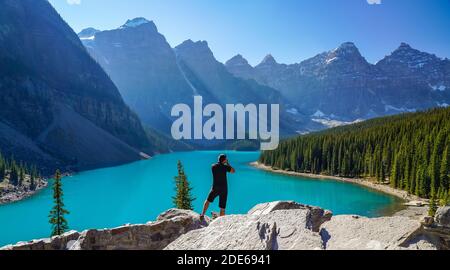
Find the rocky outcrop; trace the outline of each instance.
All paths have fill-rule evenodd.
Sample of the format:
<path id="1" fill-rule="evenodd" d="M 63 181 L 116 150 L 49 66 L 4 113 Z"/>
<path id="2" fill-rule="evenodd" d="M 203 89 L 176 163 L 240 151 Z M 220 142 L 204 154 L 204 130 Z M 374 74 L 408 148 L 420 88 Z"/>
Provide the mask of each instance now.
<path id="1" fill-rule="evenodd" d="M 308 228 L 312 221 L 312 214 L 310 210 L 306 208 L 300 209 L 295 206 L 293 209 L 285 210 L 261 211 L 257 211 L 247 215 L 237 215 L 220 218 L 214 221 L 207 227 L 203 229 L 190 232 L 182 236 L 168 246 L 166 250 L 319 250 L 323 249 L 323 243 L 319 234 Z M 266 204 L 258 208 L 265 208 Z"/>
<path id="2" fill-rule="evenodd" d="M 425 225 L 414 219 L 399 216 L 393 217 L 371 218 L 356 216 L 338 216 L 332 217 L 332 213 L 323 209 L 291 202 L 273 202 L 257 205 L 245 215 L 232 215 L 218 218 L 213 221 L 200 219 L 199 215 L 191 211 L 172 209 L 160 215 L 156 221 L 140 225 L 127 225 L 113 229 L 97 230 L 89 230 L 79 233 L 73 231 L 57 237 L 33 241 L 5 247 L 4 250 L 191 250 L 407 250 L 426 250 L 449 249 L 450 237 L 450 229 L 443 226 L 440 215 L 437 223 Z M 448 208 L 442 208 L 437 212 L 444 216 L 448 215 Z"/>
<path id="3" fill-rule="evenodd" d="M 327 249 L 334 250 L 373 250 L 396 249 L 405 245 L 412 235 L 414 235 L 421 230 L 421 223 L 405 217 L 390 217 L 376 218 L 372 219 L 358 216 L 336 216 L 322 226 L 321 230 L 321 234 Z"/>
<path id="4" fill-rule="evenodd" d="M 425 224 L 424 229 L 420 237 L 426 237 L 430 239 L 438 245 L 440 249 L 444 249 L 449 250 L 450 248 L 450 206 L 445 206 L 438 209 L 434 218 L 430 218 L 425 220 Z"/>
<path id="5" fill-rule="evenodd" d="M 330 220 L 332 216 L 332 212 L 321 208 L 301 204 L 291 201 L 279 201 L 275 202 L 267 203 L 260 204 L 256 206 L 247 213 L 250 215 L 266 215 L 275 211 L 284 210 L 292 210 L 296 209 L 307 210 L 309 211 L 307 219 L 306 227 L 314 231 L 315 232 L 319 232 L 320 226 L 325 222 Z"/>
<path id="6" fill-rule="evenodd" d="M 181 235 L 193 230 L 199 229 L 208 225 L 208 221 L 201 221 L 199 215 L 191 211 L 178 210 L 172 209 L 159 216 L 156 222 L 152 222 L 140 225 L 127 225 L 113 229 L 101 230 L 88 230 L 80 233 L 76 232 L 70 232 L 61 236 L 28 242 L 20 243 L 16 245 L 3 248 L 5 250 L 161 250 Z"/>
<path id="7" fill-rule="evenodd" d="M 447 228 L 450 228 L 450 206 L 444 206 L 446 207 L 442 207 L 437 210 L 435 217 L 436 222 L 439 226 Z"/>

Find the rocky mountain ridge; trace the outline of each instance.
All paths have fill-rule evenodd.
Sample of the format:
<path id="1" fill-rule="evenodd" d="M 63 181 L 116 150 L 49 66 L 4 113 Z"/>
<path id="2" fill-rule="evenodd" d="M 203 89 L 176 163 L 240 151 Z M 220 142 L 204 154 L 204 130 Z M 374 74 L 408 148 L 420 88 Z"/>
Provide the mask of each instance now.
<path id="1" fill-rule="evenodd" d="M 277 63 L 272 56 L 266 58 L 258 65 L 253 67 L 240 55 L 232 58 L 226 64 L 228 70 L 236 76 L 253 80 L 278 90 L 301 109 L 313 117 L 318 112 L 323 115 L 320 119 L 347 121 L 352 121 L 399 113 L 408 112 L 446 106 L 450 103 L 450 92 L 446 91 L 450 83 L 450 61 L 412 48 L 409 44 L 403 43 L 394 52 L 375 64 L 369 64 L 353 42 L 347 42 L 333 50 L 322 53 L 296 64 L 288 65 Z"/>
<path id="2" fill-rule="evenodd" d="M 202 95 L 205 104 L 214 103 L 222 105 L 242 103 L 267 104 L 279 103 L 282 107 L 281 126 L 283 135 L 292 135 L 309 130 L 322 128 L 321 124 L 313 123 L 306 115 L 302 115 L 297 108 L 281 96 L 279 92 L 267 86 L 260 85 L 252 80 L 244 80 L 231 75 L 224 65 L 216 60 L 206 41 L 196 41 L 188 40 L 172 49 L 162 34 L 158 30 L 153 22 L 141 18 L 137 18 L 128 22 L 140 21 L 132 27 L 122 27 L 113 30 L 97 32 L 92 38 L 87 39 L 83 38 L 89 30 L 83 30 L 79 35 L 91 55 L 107 72 L 118 87 L 127 103 L 135 110 L 145 123 L 167 134 L 170 133 L 170 126 L 174 119 L 170 115 L 171 107 L 180 103 L 192 105 L 194 95 Z M 288 112 L 298 112 L 293 114 Z"/>

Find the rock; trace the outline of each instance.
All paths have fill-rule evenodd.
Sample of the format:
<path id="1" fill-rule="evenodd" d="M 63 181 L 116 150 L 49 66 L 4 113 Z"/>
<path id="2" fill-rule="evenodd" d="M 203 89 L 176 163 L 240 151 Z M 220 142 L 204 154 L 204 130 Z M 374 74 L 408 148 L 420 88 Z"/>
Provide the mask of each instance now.
<path id="1" fill-rule="evenodd" d="M 403 250 L 436 250 L 441 249 L 437 246 L 440 244 L 434 244 L 439 242 L 439 239 L 430 235 L 428 235 L 420 234 L 408 241 L 404 244 L 402 246 L 404 247 L 399 247 L 396 249 Z"/>
<path id="2" fill-rule="evenodd" d="M 113 229 L 97 230 L 88 230 L 81 233 L 75 232 L 71 232 L 55 238 L 38 240 L 5 247 L 6 250 L 161 250 L 181 235 L 193 230 L 199 229 L 208 225 L 208 221 L 201 221 L 199 215 L 191 211 L 172 209 L 160 215 L 156 222 L 140 225 L 127 225 Z"/>
<path id="3" fill-rule="evenodd" d="M 251 211 L 253 214 L 245 215 L 237 215 L 222 217 L 214 221 L 207 227 L 203 229 L 192 231 L 182 236 L 169 245 L 166 249 L 169 250 L 318 250 L 323 249 L 323 244 L 320 235 L 308 228 L 311 221 L 311 211 L 307 209 L 294 209 L 292 210 L 260 211 Z"/>
<path id="4" fill-rule="evenodd" d="M 171 209 L 167 211 L 158 216 L 157 220 L 160 221 L 175 220 L 182 219 L 189 220 L 193 217 L 198 217 L 198 214 L 192 211 L 186 210 L 175 209 Z M 211 221 L 209 217 L 205 216 L 205 220 L 203 221 L 198 220 L 200 219 L 194 218 L 193 223 L 193 225 L 192 223 L 193 228 L 197 228 L 207 226 L 210 222 Z"/>
<path id="5" fill-rule="evenodd" d="M 428 204 L 423 201 L 408 201 L 410 202 L 404 203 L 405 206 L 418 207 L 422 207 L 427 205 Z"/>
<path id="6" fill-rule="evenodd" d="M 0 249 L 1 250 L 62 250 L 69 249 L 73 244 L 79 237 L 81 234 L 75 231 L 71 231 L 62 235 L 51 238 L 38 240 L 34 240 L 29 242 L 21 242 L 15 245 L 11 245 Z"/>
<path id="7" fill-rule="evenodd" d="M 403 245 L 422 229 L 420 222 L 404 217 L 387 217 L 370 219 L 365 217 L 343 216 L 336 216 L 322 226 L 320 233 L 325 242 L 326 249 L 335 250 L 374 250 L 397 249 Z"/>
<path id="8" fill-rule="evenodd" d="M 438 226 L 441 226 L 446 228 L 450 228 L 450 206 L 446 206 L 444 207 L 440 207 L 437 211 L 435 216 L 435 220 Z"/>
<path id="9" fill-rule="evenodd" d="M 421 222 L 424 226 L 432 226 L 434 223 L 434 218 L 429 216 L 425 216 L 425 218 L 424 216 Z"/>
<path id="10" fill-rule="evenodd" d="M 260 204 L 256 206 L 247 213 L 250 215 L 263 215 L 268 214 L 272 212 L 280 210 L 284 210 L 305 209 L 310 211 L 308 219 L 307 227 L 311 229 L 316 232 L 319 232 L 321 225 L 325 222 L 330 220 L 332 216 L 332 212 L 321 208 L 301 204 L 291 201 L 275 201 L 277 202 L 266 203 Z"/>

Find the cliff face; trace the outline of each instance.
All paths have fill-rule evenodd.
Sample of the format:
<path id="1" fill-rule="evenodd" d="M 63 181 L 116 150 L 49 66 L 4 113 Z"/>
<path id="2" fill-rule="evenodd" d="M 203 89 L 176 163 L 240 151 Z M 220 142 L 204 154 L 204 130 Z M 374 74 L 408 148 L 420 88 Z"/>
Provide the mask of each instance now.
<path id="1" fill-rule="evenodd" d="M 92 168 L 118 164 L 139 159 L 139 151 L 151 151 L 149 144 L 139 119 L 124 103 L 116 87 L 99 65 L 91 58 L 77 36 L 46 0 L 0 0 L 0 104 L 0 148 L 4 156 L 14 155 L 15 159 L 36 164 L 44 170 L 52 170 L 57 167 L 69 167 L 75 169 Z"/>
<path id="2" fill-rule="evenodd" d="M 196 212 L 172 209 L 160 215 L 156 222 L 139 225 L 128 225 L 114 229 L 100 230 L 88 230 L 81 233 L 70 232 L 62 236 L 4 247 L 3 250 L 164 250 L 327 250 L 397 250 L 450 249 L 449 207 L 438 210 L 437 222 L 426 227 L 419 222 L 405 217 L 385 217 L 372 219 L 356 216 L 339 216 L 333 217 L 331 212 L 319 208 L 291 202 L 274 202 L 257 205 L 245 215 L 233 215 L 219 218 L 213 221 L 208 220 L 202 221 Z"/>

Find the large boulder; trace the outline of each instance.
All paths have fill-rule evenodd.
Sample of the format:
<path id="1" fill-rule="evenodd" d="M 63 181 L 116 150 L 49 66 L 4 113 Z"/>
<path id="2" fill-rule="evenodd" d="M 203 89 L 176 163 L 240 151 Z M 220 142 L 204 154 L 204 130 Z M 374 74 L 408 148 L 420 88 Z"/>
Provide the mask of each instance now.
<path id="1" fill-rule="evenodd" d="M 37 240 L 12 246 L 5 247 L 6 250 L 161 250 L 181 235 L 193 230 L 199 229 L 208 226 L 208 220 L 205 221 L 201 220 L 199 215 L 192 211 L 171 209 L 159 216 L 156 222 L 152 222 L 140 225 L 127 225 L 113 229 L 99 230 L 88 230 L 81 233 L 73 232 L 49 239 Z"/>
<path id="2" fill-rule="evenodd" d="M 192 231 L 182 236 L 169 245 L 166 249 L 169 250 L 318 250 L 323 249 L 323 244 L 320 235 L 309 228 L 311 221 L 311 211 L 307 209 L 296 209 L 292 210 L 279 210 L 265 213 L 261 212 L 247 215 L 235 215 L 218 218 L 207 227 L 199 230 Z"/>
<path id="3" fill-rule="evenodd" d="M 436 224 L 439 226 L 447 228 L 450 228 L 450 206 L 446 206 L 444 207 L 440 207 L 437 211 L 435 217 Z"/>
<path id="4" fill-rule="evenodd" d="M 355 216 L 335 216 L 330 221 L 323 224 L 320 233 L 325 242 L 326 249 L 333 250 L 374 250 L 397 249 L 404 247 L 408 247 L 411 239 L 421 231 L 421 226 L 420 222 L 404 217 L 396 217 L 370 218 Z M 426 247 L 427 245 L 421 242 L 415 247 Z M 427 239 L 421 239 L 424 241 Z"/>
<path id="5" fill-rule="evenodd" d="M 325 210 L 321 208 L 302 204 L 297 203 L 293 201 L 276 201 L 274 202 L 260 204 L 251 209 L 248 213 L 250 215 L 265 215 L 275 211 L 282 210 L 293 210 L 298 209 L 309 210 L 309 215 L 307 219 L 307 227 L 318 233 L 321 225 L 325 222 L 329 221 L 333 215 L 331 211 Z"/>

